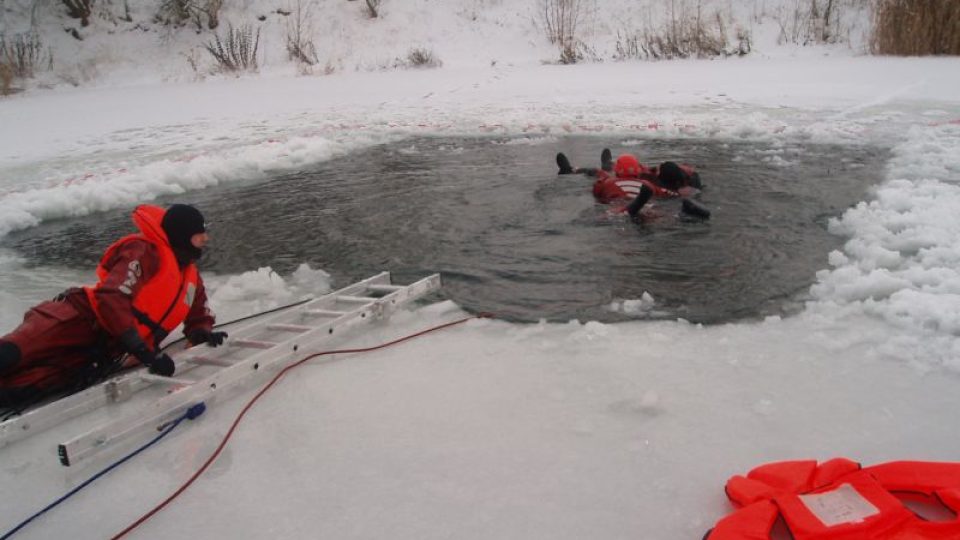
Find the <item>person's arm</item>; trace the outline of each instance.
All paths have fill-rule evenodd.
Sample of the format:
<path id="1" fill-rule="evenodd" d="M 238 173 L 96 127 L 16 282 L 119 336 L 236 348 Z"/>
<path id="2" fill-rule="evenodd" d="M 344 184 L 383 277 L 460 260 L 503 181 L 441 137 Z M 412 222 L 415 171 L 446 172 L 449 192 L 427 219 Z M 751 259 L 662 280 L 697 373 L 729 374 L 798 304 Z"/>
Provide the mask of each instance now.
<path id="1" fill-rule="evenodd" d="M 118 337 L 128 330 L 135 329 L 136 320 L 133 314 L 133 300 L 147 282 L 156 274 L 159 264 L 155 246 L 146 241 L 140 240 L 132 240 L 122 245 L 104 265 L 108 273 L 106 277 L 94 292 L 98 307 L 99 319 L 106 332 L 112 336 Z"/>
<path id="2" fill-rule="evenodd" d="M 640 190 L 635 198 L 627 205 L 627 211 L 631 218 L 636 219 L 643 206 L 646 204 L 653 195 L 653 191 L 646 185 L 641 185 Z"/>
<path id="3" fill-rule="evenodd" d="M 119 341 L 125 350 L 135 357 L 153 373 L 165 376 L 171 376 L 175 370 L 174 362 L 166 354 L 154 352 L 143 340 L 137 330 L 133 313 L 133 300 L 147 282 L 156 274 L 159 264 L 158 258 L 154 246 L 147 241 L 133 240 L 122 245 L 104 265 L 107 270 L 107 276 L 94 292 L 97 300 L 100 321 L 105 331 Z"/>
<path id="4" fill-rule="evenodd" d="M 206 343 L 215 347 L 221 345 L 228 336 L 227 332 L 216 332 L 212 331 L 215 321 L 215 317 L 208 305 L 208 300 L 202 279 L 198 274 L 198 284 L 193 303 L 184 322 L 184 334 L 192 345 Z"/>

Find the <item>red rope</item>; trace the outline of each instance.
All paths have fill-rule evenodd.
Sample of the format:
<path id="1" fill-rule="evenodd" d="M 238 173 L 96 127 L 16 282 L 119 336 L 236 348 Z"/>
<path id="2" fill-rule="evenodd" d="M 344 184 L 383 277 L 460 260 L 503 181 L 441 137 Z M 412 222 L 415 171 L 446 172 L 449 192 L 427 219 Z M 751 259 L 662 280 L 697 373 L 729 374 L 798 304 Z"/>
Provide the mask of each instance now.
<path id="1" fill-rule="evenodd" d="M 480 314 L 429 328 L 421 331 L 395 340 L 371 347 L 325 351 L 311 354 L 286 367 L 276 374 L 257 394 L 253 396 L 236 417 L 228 431 L 212 454 L 196 472 L 179 488 L 165 500 L 120 532 L 113 536 L 111 540 L 116 540 L 123 537 L 159 512 L 188 488 L 199 476 L 203 474 L 222 452 L 237 427 L 246 414 L 259 399 L 284 375 L 289 371 L 312 359 L 322 356 L 334 354 L 357 353 L 369 352 L 384 348 L 439 330 L 460 324 L 475 318 L 489 317 L 489 314 Z"/>

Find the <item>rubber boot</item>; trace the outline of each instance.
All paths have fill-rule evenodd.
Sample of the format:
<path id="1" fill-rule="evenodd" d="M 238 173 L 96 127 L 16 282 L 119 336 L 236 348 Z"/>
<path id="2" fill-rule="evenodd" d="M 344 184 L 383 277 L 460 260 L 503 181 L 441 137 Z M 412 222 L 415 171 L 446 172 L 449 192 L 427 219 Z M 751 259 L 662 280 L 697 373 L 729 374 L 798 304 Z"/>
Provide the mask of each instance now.
<path id="1" fill-rule="evenodd" d="M 567 157 L 562 152 L 557 154 L 556 159 L 557 164 L 559 169 L 558 174 L 562 175 L 567 174 L 572 174 L 574 171 Z"/>
<path id="2" fill-rule="evenodd" d="M 601 154 L 601 169 L 607 172 L 612 172 L 614 165 L 612 158 L 612 154 L 609 148 L 604 148 Z"/>
<path id="3" fill-rule="evenodd" d="M 705 207 L 690 199 L 682 199 L 682 211 L 684 214 L 702 219 L 709 219 L 712 213 Z"/>

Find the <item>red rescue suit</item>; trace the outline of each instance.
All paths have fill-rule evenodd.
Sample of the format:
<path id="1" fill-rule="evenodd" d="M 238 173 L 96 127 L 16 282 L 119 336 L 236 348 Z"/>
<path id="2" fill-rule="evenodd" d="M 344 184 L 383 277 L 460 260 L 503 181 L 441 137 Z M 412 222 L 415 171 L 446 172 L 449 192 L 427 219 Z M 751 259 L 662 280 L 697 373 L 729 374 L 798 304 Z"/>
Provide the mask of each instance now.
<path id="1" fill-rule="evenodd" d="M 815 461 L 793 461 L 773 463 L 757 467 L 744 476 L 734 476 L 726 484 L 726 494 L 739 509 L 722 519 L 705 535 L 704 540 L 765 540 L 771 538 L 770 533 L 776 520 L 782 517 L 794 540 L 853 540 L 896 539 L 901 540 L 960 539 L 960 463 L 917 462 L 903 461 L 886 463 L 864 468 L 842 457 L 819 464 Z M 926 521 L 909 510 L 893 493 L 915 496 L 938 502 L 953 511 L 954 518 L 947 521 Z"/>
<path id="2" fill-rule="evenodd" d="M 593 196 L 604 204 L 621 199 L 631 200 L 637 196 L 642 185 L 646 185 L 652 191 L 655 198 L 664 198 L 679 197 L 680 193 L 658 186 L 649 174 L 644 174 L 638 178 L 622 178 L 613 176 L 601 170 L 593 186 Z"/>
<path id="3" fill-rule="evenodd" d="M 12 342 L 19 347 L 22 357 L 11 373 L 0 373 L 0 390 L 33 388 L 43 390 L 63 387 L 73 383 L 81 370 L 95 361 L 109 360 L 124 352 L 117 339 L 126 330 L 135 327 L 148 346 L 156 347 L 164 335 L 183 322 L 185 334 L 196 329 L 212 329 L 214 317 L 207 307 L 207 299 L 202 280 L 192 262 L 181 268 L 160 225 L 165 211 L 161 208 L 142 204 L 133 212 L 133 219 L 141 233 L 118 240 L 108 248 L 97 269 L 98 282 L 95 286 L 69 290 L 60 299 L 39 304 L 27 312 L 21 325 L 0 340 Z"/>

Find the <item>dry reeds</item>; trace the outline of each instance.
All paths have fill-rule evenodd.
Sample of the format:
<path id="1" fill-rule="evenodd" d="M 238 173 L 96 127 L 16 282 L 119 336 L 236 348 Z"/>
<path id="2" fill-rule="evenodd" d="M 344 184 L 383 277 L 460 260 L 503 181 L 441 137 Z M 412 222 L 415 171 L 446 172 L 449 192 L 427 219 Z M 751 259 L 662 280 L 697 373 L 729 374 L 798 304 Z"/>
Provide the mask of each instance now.
<path id="1" fill-rule="evenodd" d="M 619 60 L 632 59 L 649 59 L 660 60 L 691 57 L 708 58 L 720 56 L 745 55 L 751 51 L 751 37 L 748 31 L 739 28 L 735 31 L 735 44 L 728 37 L 728 28 L 718 11 L 711 16 L 703 17 L 699 7 L 695 12 L 684 11 L 678 14 L 671 9 L 671 17 L 668 23 L 656 29 L 647 29 L 637 33 L 618 33 L 615 58 Z"/>
<path id="2" fill-rule="evenodd" d="M 9 42 L 0 34 L 0 64 L 6 65 L 8 70 L 12 73 L 11 77 L 24 78 L 33 77 L 41 61 L 43 46 L 39 35 L 35 32 L 27 32 L 27 33 L 15 35 L 13 39 Z"/>
<path id="3" fill-rule="evenodd" d="M 204 47 L 217 62 L 221 71 L 229 72 L 252 71 L 257 70 L 257 54 L 259 43 L 260 31 L 259 27 L 254 34 L 252 26 L 246 25 L 234 30 L 233 25 L 229 25 L 225 38 L 221 39 L 219 33 L 214 35 L 214 41 L 206 43 Z"/>
<path id="4" fill-rule="evenodd" d="M 876 54 L 910 56 L 933 55 L 960 55 L 960 0 L 879 0 L 876 8 L 874 26 L 871 42 L 871 49 Z"/>
<path id="5" fill-rule="evenodd" d="M 61 0 L 67 9 L 70 17 L 80 19 L 81 21 L 81 26 L 86 27 L 89 23 L 89 19 L 91 15 L 91 5 L 93 0 Z"/>
<path id="6" fill-rule="evenodd" d="M 7 64 L 0 62 L 0 94 L 5 96 L 10 94 L 13 77 L 13 69 Z"/>

